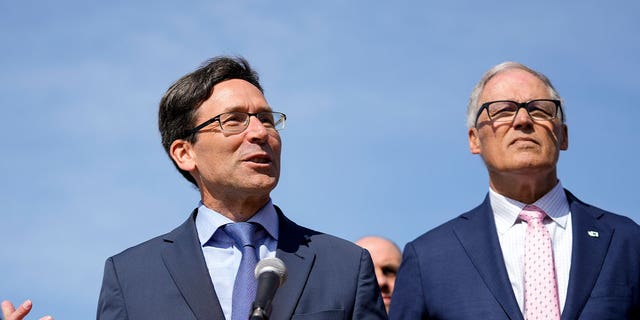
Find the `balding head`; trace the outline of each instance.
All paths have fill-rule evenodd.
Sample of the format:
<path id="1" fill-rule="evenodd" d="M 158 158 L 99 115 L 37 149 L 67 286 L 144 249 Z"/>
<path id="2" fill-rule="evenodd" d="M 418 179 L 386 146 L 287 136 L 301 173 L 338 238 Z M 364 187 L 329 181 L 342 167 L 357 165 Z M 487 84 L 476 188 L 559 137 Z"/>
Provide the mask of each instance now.
<path id="1" fill-rule="evenodd" d="M 397 272 L 401 262 L 402 256 L 401 252 L 398 246 L 390 240 L 376 236 L 368 236 L 360 239 L 355 242 L 358 245 L 366 249 L 370 252 L 373 262 L 377 279 L 387 311 L 391 302 L 391 298 L 393 291 Z"/>

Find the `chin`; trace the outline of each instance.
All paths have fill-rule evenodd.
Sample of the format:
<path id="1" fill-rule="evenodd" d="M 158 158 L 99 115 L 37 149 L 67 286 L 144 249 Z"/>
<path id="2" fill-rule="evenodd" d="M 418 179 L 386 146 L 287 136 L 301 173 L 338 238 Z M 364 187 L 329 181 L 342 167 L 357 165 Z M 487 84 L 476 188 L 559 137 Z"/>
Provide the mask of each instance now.
<path id="1" fill-rule="evenodd" d="M 256 189 L 269 191 L 269 192 L 275 188 L 278 182 L 278 179 L 274 177 L 267 176 L 265 177 L 257 177 L 248 182 L 247 185 L 249 189 Z"/>
<path id="2" fill-rule="evenodd" d="M 546 161 L 535 162 L 531 161 L 529 162 L 520 163 L 513 165 L 509 171 L 516 172 L 526 174 L 539 174 L 547 172 L 556 168 L 555 163 L 551 163 Z"/>
<path id="3" fill-rule="evenodd" d="M 549 157 L 541 154 L 535 153 L 526 153 L 524 154 L 520 154 L 516 155 L 510 159 L 509 163 L 510 163 L 512 167 L 520 167 L 522 168 L 547 166 L 551 163 L 554 163 L 555 161 L 549 159 Z"/>

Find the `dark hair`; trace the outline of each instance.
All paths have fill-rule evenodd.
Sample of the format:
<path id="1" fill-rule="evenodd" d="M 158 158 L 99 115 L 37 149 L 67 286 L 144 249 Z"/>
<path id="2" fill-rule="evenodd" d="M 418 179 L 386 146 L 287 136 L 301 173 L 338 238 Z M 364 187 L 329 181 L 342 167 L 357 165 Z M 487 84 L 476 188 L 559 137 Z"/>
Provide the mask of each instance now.
<path id="1" fill-rule="evenodd" d="M 224 81 L 234 79 L 242 79 L 254 85 L 263 93 L 258 74 L 253 70 L 245 59 L 241 57 L 218 56 L 206 61 L 201 67 L 177 80 L 166 92 L 160 101 L 158 123 L 164 149 L 169 154 L 171 145 L 175 140 L 183 139 L 192 143 L 196 142 L 198 136 L 191 134 L 187 131 L 196 126 L 195 122 L 196 112 L 203 102 L 211 96 L 215 85 Z M 187 180 L 197 186 L 196 182 L 189 172 L 180 169 L 170 156 L 174 165 Z"/>

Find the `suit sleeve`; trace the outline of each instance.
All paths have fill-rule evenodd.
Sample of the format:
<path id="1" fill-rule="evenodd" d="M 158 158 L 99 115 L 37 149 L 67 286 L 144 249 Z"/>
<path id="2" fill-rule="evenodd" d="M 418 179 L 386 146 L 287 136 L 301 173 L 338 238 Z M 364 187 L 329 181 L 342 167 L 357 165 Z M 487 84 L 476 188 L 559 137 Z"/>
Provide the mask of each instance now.
<path id="1" fill-rule="evenodd" d="M 390 320 L 397 319 L 428 319 L 427 314 L 420 267 L 414 246 L 410 242 L 405 248 L 402 262 L 396 280 L 392 297 L 389 316 Z"/>
<path id="2" fill-rule="evenodd" d="M 109 258 L 106 262 L 104 272 L 103 281 L 98 303 L 97 314 L 97 320 L 124 320 L 128 319 L 124 298 L 122 292 L 118 278 L 113 261 L 113 258 Z"/>
<path id="3" fill-rule="evenodd" d="M 354 310 L 353 319 L 387 319 L 387 315 L 375 274 L 371 257 L 367 251 L 363 249 L 361 252 L 361 260 L 358 278 L 358 285 L 356 295 Z"/>

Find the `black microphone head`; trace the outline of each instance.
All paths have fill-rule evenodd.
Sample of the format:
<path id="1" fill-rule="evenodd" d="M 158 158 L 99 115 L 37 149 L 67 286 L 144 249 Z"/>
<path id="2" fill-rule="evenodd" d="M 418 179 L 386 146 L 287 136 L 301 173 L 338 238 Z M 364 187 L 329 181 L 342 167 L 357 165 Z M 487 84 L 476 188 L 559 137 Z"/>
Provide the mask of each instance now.
<path id="1" fill-rule="evenodd" d="M 274 257 L 270 257 L 260 260 L 256 266 L 254 273 L 256 279 L 258 279 L 260 275 L 266 272 L 272 272 L 278 275 L 279 279 L 279 287 L 286 281 L 287 277 L 287 270 L 282 260 L 278 258 Z"/>

